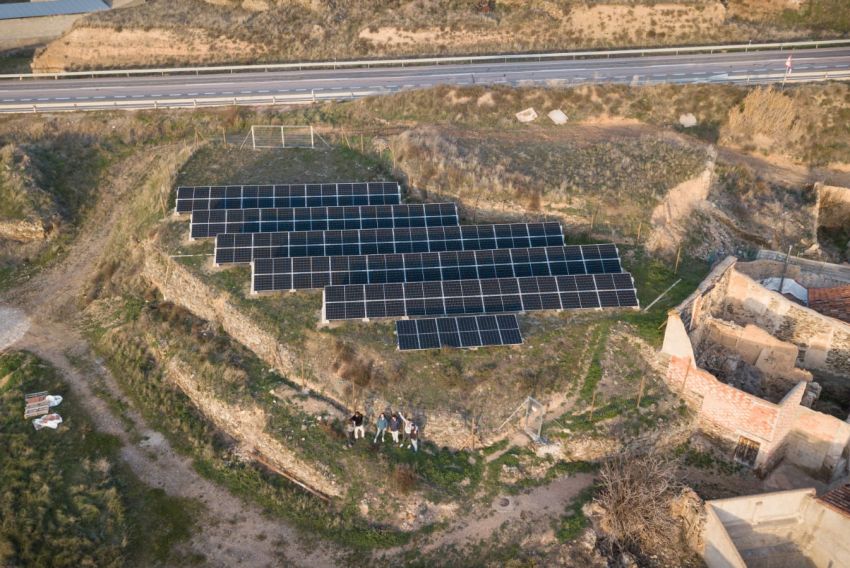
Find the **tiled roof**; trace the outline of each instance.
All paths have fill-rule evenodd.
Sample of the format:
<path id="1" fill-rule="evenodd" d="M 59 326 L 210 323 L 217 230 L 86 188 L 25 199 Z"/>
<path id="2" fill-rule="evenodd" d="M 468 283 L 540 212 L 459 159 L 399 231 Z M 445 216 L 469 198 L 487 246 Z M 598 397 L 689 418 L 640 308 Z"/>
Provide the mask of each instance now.
<path id="1" fill-rule="evenodd" d="M 850 323 L 850 285 L 845 286 L 828 288 L 810 288 L 808 291 L 808 303 L 810 308 L 822 314 Z"/>
<path id="2" fill-rule="evenodd" d="M 844 484 L 830 491 L 818 499 L 842 513 L 850 517 L 850 483 L 844 483 Z"/>
<path id="3" fill-rule="evenodd" d="M 23 2 L 4 4 L 0 4 L 0 20 L 37 17 L 78 14 L 106 10 L 110 8 L 101 0 L 50 0 L 38 2 Z"/>

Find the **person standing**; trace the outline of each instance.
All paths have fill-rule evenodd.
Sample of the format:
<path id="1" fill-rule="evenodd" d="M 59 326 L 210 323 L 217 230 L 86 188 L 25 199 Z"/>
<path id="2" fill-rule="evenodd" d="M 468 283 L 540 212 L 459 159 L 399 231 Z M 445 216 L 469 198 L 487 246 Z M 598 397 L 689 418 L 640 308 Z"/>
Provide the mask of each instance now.
<path id="1" fill-rule="evenodd" d="M 384 442 L 385 438 L 385 433 L 388 426 L 388 421 L 384 412 L 379 415 L 376 425 L 376 434 L 373 443 L 377 443 L 379 437 L 381 438 L 381 442 Z"/>
<path id="2" fill-rule="evenodd" d="M 410 445 L 414 452 L 418 452 L 418 445 L 419 429 L 416 424 L 412 424 L 412 428 L 409 436 L 410 440 Z"/>
<path id="3" fill-rule="evenodd" d="M 399 431 L 401 426 L 401 422 L 399 418 L 397 413 L 393 412 L 391 415 L 388 425 L 389 430 L 394 443 L 397 444 L 399 443 Z"/>
<path id="4" fill-rule="evenodd" d="M 358 433 L 360 438 L 365 438 L 364 420 L 364 416 L 359 411 L 355 411 L 350 420 L 353 426 L 353 432 L 355 442 L 358 438 Z"/>
<path id="5" fill-rule="evenodd" d="M 410 434 L 414 425 L 412 421 L 403 416 L 403 414 L 399 411 L 399 416 L 403 424 L 403 430 L 404 434 L 402 442 L 398 445 L 402 446 L 410 440 Z"/>

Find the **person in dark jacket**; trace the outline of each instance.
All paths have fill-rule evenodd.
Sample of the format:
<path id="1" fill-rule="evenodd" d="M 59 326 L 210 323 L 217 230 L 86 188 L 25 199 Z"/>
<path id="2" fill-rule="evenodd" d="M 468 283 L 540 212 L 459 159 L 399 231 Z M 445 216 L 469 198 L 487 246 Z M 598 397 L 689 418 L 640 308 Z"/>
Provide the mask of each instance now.
<path id="1" fill-rule="evenodd" d="M 360 438 L 365 438 L 364 418 L 363 414 L 356 410 L 350 419 L 350 421 L 353 427 L 353 435 L 355 442 L 358 438 L 358 433 Z"/>
<path id="2" fill-rule="evenodd" d="M 388 426 L 391 435 L 394 443 L 399 444 L 399 434 L 401 426 L 401 421 L 397 413 L 393 412 L 390 418 Z"/>

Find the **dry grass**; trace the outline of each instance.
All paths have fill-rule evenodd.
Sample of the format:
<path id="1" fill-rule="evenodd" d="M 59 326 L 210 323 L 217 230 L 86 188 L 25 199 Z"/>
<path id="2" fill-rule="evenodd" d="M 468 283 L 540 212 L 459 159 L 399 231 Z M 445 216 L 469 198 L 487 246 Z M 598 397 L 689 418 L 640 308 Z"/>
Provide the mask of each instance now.
<path id="1" fill-rule="evenodd" d="M 223 2 L 151 0 L 137 6 L 94 14 L 77 23 L 76 30 L 47 48 L 47 56 L 36 57 L 36 66 L 82 67 L 181 64 L 204 62 L 243 62 L 496 52 L 549 51 L 562 49 L 745 41 L 751 38 L 784 39 L 809 35 L 807 16 L 777 23 L 774 14 L 749 19 L 729 18 L 723 3 L 713 0 L 688 0 L 659 4 L 649 1 L 613 1 L 581 3 L 565 0 L 551 0 L 546 2 L 421 0 L 338 2 Z M 90 33 L 94 28 L 119 32 L 112 37 Z"/>
<path id="2" fill-rule="evenodd" d="M 661 454 L 650 453 L 643 455 L 621 455 L 604 464 L 599 473 L 600 490 L 594 502 L 602 509 L 600 524 L 602 529 L 619 547 L 640 554 L 649 566 L 686 566 L 693 555 L 685 543 L 681 519 L 672 513 L 683 490 L 683 486 L 678 479 L 677 464 Z"/>
<path id="3" fill-rule="evenodd" d="M 759 150 L 767 153 L 792 147 L 800 141 L 804 133 L 804 128 L 798 116 L 798 110 L 793 99 L 771 87 L 759 87 L 748 94 L 740 107 L 731 110 L 728 121 L 722 133 L 721 143 L 733 145 L 753 145 Z"/>

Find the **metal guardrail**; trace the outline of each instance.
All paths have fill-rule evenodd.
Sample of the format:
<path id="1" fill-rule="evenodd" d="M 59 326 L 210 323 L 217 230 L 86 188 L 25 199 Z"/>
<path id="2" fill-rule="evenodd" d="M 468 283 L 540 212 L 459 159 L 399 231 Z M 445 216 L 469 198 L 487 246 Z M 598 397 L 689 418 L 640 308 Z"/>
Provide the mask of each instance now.
<path id="1" fill-rule="evenodd" d="M 183 97 L 152 99 L 94 100 L 74 102 L 0 103 L 0 113 L 70 112 L 83 110 L 147 110 L 225 106 L 258 106 L 306 104 L 332 100 L 353 100 L 365 97 L 395 93 L 407 89 L 386 87 L 381 89 L 357 89 L 326 91 L 316 90 L 302 94 L 280 95 L 244 95 L 221 97 Z M 523 84 L 542 82 L 551 85 L 570 87 L 603 82 L 617 82 L 635 85 L 646 85 L 668 83 L 720 83 L 747 84 L 790 83 L 833 81 L 850 81 L 850 70 L 826 72 L 798 72 L 786 78 L 783 73 L 743 74 L 722 74 L 698 80 L 667 76 L 662 79 L 651 79 L 635 82 L 634 78 L 625 81 L 585 80 L 521 80 L 516 83 Z"/>
<path id="2" fill-rule="evenodd" d="M 850 39 L 812 40 L 788 42 L 756 43 L 722 45 L 649 48 L 640 48 L 600 51 L 591 50 L 568 52 L 491 55 L 369 60 L 309 62 L 270 64 L 218 66 L 104 70 L 19 74 L 0 74 L 0 79 L 59 79 L 81 77 L 126 77 L 134 75 L 160 75 L 252 72 L 263 72 L 284 70 L 333 69 L 367 67 L 400 67 L 417 65 L 464 64 L 495 62 L 601 58 L 655 55 L 677 55 L 689 53 L 706 53 L 740 51 L 753 51 L 799 49 L 816 49 L 822 47 L 850 46 Z"/>

